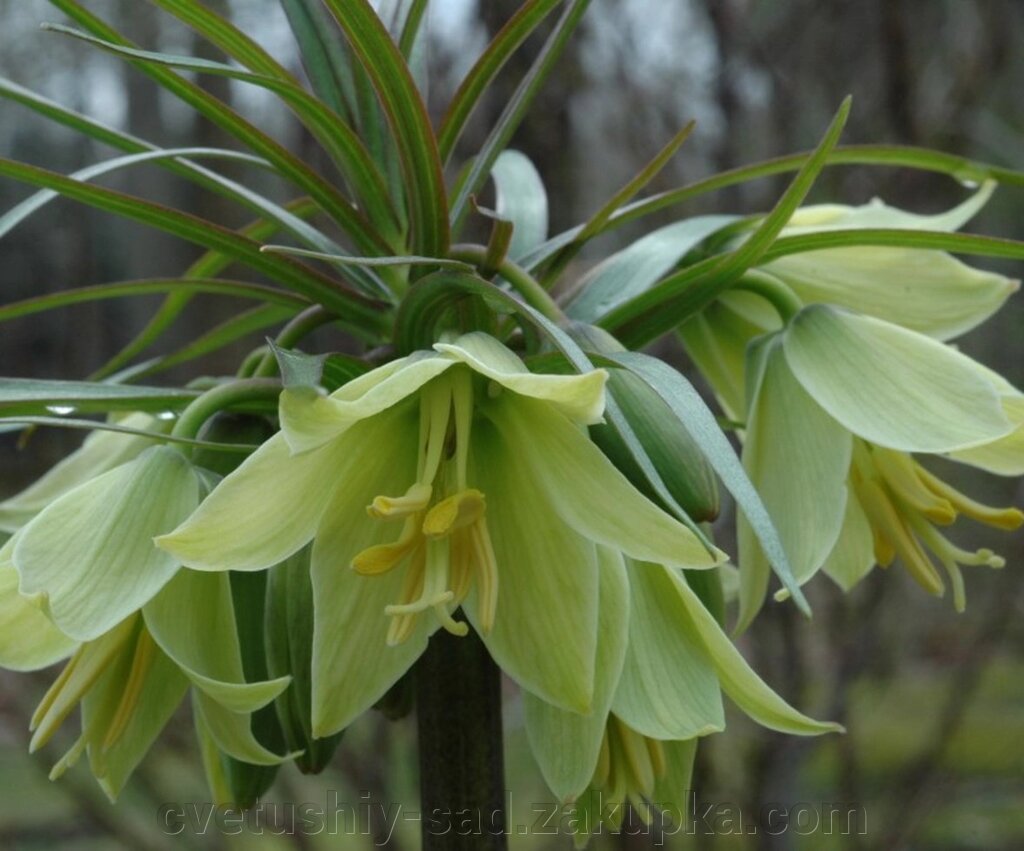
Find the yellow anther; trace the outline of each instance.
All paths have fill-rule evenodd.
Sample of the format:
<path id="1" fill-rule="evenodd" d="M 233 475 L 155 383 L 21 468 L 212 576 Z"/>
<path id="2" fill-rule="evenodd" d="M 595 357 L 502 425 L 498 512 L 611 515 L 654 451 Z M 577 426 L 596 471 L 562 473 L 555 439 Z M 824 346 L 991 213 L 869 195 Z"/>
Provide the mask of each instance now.
<path id="1" fill-rule="evenodd" d="M 469 532 L 463 532 L 450 537 L 450 578 L 455 601 L 458 605 L 466 598 L 472 584 L 473 576 L 473 554 L 471 536 Z"/>
<path id="2" fill-rule="evenodd" d="M 667 771 L 667 763 L 663 743 L 656 739 L 645 737 L 645 742 L 647 746 L 651 762 L 656 779 L 664 777 Z"/>
<path id="3" fill-rule="evenodd" d="M 471 525 L 483 517 L 486 508 L 484 494 L 474 489 L 466 489 L 446 498 L 430 509 L 424 520 L 422 528 L 423 534 L 429 538 L 439 538 Z"/>
<path id="4" fill-rule="evenodd" d="M 363 576 L 377 576 L 388 572 L 398 565 L 416 546 L 420 538 L 418 530 L 418 516 L 406 517 L 405 525 L 397 541 L 391 543 L 372 546 L 360 552 L 352 559 L 351 568 Z"/>
<path id="5" fill-rule="evenodd" d="M 157 646 L 147 629 L 142 629 L 139 634 L 129 676 L 116 711 L 110 723 L 102 745 L 102 750 L 106 751 L 114 745 L 125 732 L 141 697 L 143 687 L 156 655 Z"/>
<path id="6" fill-rule="evenodd" d="M 425 578 L 425 547 L 421 546 L 414 551 L 403 580 L 403 584 L 400 594 L 400 600 L 405 601 L 413 600 L 422 595 Z M 392 647 L 404 642 L 413 634 L 417 620 L 417 614 L 408 614 L 393 617 L 390 622 L 387 637 L 387 644 Z"/>
<path id="7" fill-rule="evenodd" d="M 630 795 L 648 797 L 653 793 L 655 781 L 655 773 L 644 737 L 629 727 L 614 715 L 609 722 L 616 724 L 622 754 L 626 762 L 626 769 L 628 774 L 627 791 Z"/>
<path id="8" fill-rule="evenodd" d="M 872 454 L 875 466 L 895 497 L 907 507 L 919 511 L 931 521 L 941 525 L 948 525 L 954 522 L 957 516 L 953 506 L 944 494 L 938 493 L 926 485 L 924 478 L 925 470 L 908 455 L 904 453 L 876 448 Z"/>
<path id="9" fill-rule="evenodd" d="M 955 510 L 977 521 L 993 527 L 1009 531 L 1013 531 L 1024 525 L 1024 512 L 1012 507 L 1001 509 L 987 506 L 972 499 L 927 471 L 921 469 L 921 479 L 930 490 L 949 501 Z"/>
<path id="10" fill-rule="evenodd" d="M 486 522 L 481 521 L 470 527 L 469 531 L 476 576 L 478 608 L 477 617 L 480 630 L 486 636 L 495 624 L 498 589 L 498 566 Z"/>
<path id="11" fill-rule="evenodd" d="M 909 531 L 882 487 L 877 481 L 867 480 L 858 483 L 862 505 L 873 528 L 877 530 L 876 539 L 883 538 L 899 557 L 910 574 L 925 590 L 939 597 L 945 591 L 941 577 L 913 534 Z"/>
<path id="12" fill-rule="evenodd" d="M 367 508 L 367 513 L 372 517 L 378 519 L 384 519 L 404 517 L 425 510 L 429 504 L 432 493 L 432 488 L 430 484 L 416 483 L 410 487 L 402 497 L 377 496 Z"/>

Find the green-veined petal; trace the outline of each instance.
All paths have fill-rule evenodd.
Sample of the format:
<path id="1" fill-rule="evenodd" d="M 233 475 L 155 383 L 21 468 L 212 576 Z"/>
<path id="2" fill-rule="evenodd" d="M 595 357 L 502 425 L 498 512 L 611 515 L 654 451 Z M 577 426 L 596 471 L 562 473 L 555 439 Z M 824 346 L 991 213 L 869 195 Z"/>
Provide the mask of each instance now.
<path id="1" fill-rule="evenodd" d="M 762 498 L 789 559 L 797 582 L 804 583 L 819 569 L 835 545 L 842 523 L 847 495 L 845 484 L 850 465 L 852 442 L 851 433 L 826 413 L 805 391 L 790 370 L 783 351 L 781 338 L 777 335 L 755 344 L 762 350 L 751 354 L 763 364 L 748 420 L 742 457 L 745 470 Z M 771 567 L 751 526 L 742 514 L 738 518 L 740 581 L 740 611 L 736 630 L 744 630 L 761 608 L 768 586 Z"/>
<path id="2" fill-rule="evenodd" d="M 1002 397 L 1003 408 L 1008 418 L 1014 426 L 1014 430 L 1004 437 L 976 447 L 952 453 L 950 457 L 956 460 L 1001 476 L 1024 476 L 1024 397 L 1016 394 Z"/>
<path id="3" fill-rule="evenodd" d="M 18 592 L 19 576 L 10 559 L 15 540 L 11 538 L 0 549 L 0 667 L 15 671 L 30 671 L 45 668 L 68 657 L 78 647 L 78 642 L 63 634 L 34 602 Z"/>
<path id="4" fill-rule="evenodd" d="M 547 402 L 562 413 L 579 423 L 590 424 L 601 422 L 605 405 L 604 390 L 608 373 L 601 368 L 579 375 L 550 375 L 530 373 L 523 362 L 512 352 L 488 335 L 478 332 L 464 335 L 452 343 L 437 343 L 434 349 L 471 367 L 474 371 L 487 377 L 517 394 Z"/>
<path id="5" fill-rule="evenodd" d="M 32 484 L 19 493 L 0 503 L 0 530 L 14 531 L 26 523 L 47 505 L 73 488 L 132 459 L 153 445 L 153 441 L 140 436 L 97 429 L 87 437 L 80 448 L 59 462 Z M 169 430 L 171 424 L 146 413 L 131 413 L 117 421 L 119 425 L 136 429 L 163 432 Z"/>
<path id="6" fill-rule="evenodd" d="M 276 697 L 290 684 L 289 676 L 262 682 L 246 683 L 237 633 L 228 573 L 206 573 L 186 569 L 179 572 L 143 610 L 146 625 L 158 645 L 195 685 L 229 710 L 240 713 L 256 711 Z"/>
<path id="7" fill-rule="evenodd" d="M 699 741 L 695 738 L 683 741 L 671 741 L 661 742 L 665 760 L 665 773 L 657 779 L 652 799 L 652 804 L 671 818 L 673 824 L 682 830 L 692 812 L 689 797 L 692 791 L 692 779 L 694 762 Z"/>
<path id="8" fill-rule="evenodd" d="M 157 545 L 180 559 L 185 565 L 200 570 L 261 570 L 277 564 L 299 549 L 311 539 L 337 485 L 349 468 L 358 465 L 361 459 L 351 456 L 342 441 L 332 442 L 317 450 L 293 457 L 283 434 L 279 433 L 266 442 L 218 485 L 186 522 L 170 533 L 156 539 Z"/>
<path id="9" fill-rule="evenodd" d="M 430 611 L 420 616 L 420 626 L 407 641 L 392 647 L 387 644 L 389 621 L 384 608 L 399 601 L 406 567 L 402 564 L 382 576 L 362 576 L 350 568 L 355 555 L 368 547 L 397 539 L 401 525 L 368 518 L 366 508 L 376 496 L 402 494 L 416 477 L 418 422 L 415 410 L 407 407 L 375 418 L 368 428 L 354 428 L 341 439 L 350 454 L 362 462 L 347 467 L 314 541 L 311 566 L 314 600 L 312 718 L 313 736 L 324 737 L 344 728 L 375 703 L 412 665 L 426 647 L 428 630 L 438 625 Z"/>
<path id="10" fill-rule="evenodd" d="M 813 720 L 797 711 L 776 694 L 750 667 L 738 650 L 681 576 L 669 574 L 692 619 L 693 627 L 705 645 L 716 669 L 722 689 L 738 707 L 758 723 L 770 729 L 796 735 L 814 735 L 830 732 L 842 732 L 843 728 L 838 724 Z"/>
<path id="11" fill-rule="evenodd" d="M 355 424 L 392 407 L 416 392 L 425 384 L 451 367 L 454 360 L 422 353 L 417 353 L 406 358 L 387 364 L 349 382 L 327 397 L 319 397 L 307 392 L 284 391 L 281 397 L 280 414 L 282 430 L 292 451 L 296 453 L 308 452 L 341 435 Z"/>
<path id="12" fill-rule="evenodd" d="M 629 584 L 622 556 L 610 548 L 598 547 L 599 583 L 599 614 L 593 709 L 587 716 L 552 706 L 527 691 L 522 694 L 526 729 L 532 750 L 547 784 L 561 802 L 571 801 L 584 792 L 593 777 L 606 727 L 608 713 L 625 657 L 629 622 Z"/>
<path id="13" fill-rule="evenodd" d="M 912 452 L 944 452 L 973 447 L 1003 437 L 1012 430 L 995 387 L 982 376 L 971 359 L 938 341 L 883 321 L 817 304 L 800 311 L 785 333 L 785 353 L 791 369 L 811 396 L 854 434 L 885 447 Z"/>
<path id="14" fill-rule="evenodd" d="M 848 497 L 842 529 L 835 546 L 823 566 L 823 571 L 829 576 L 845 591 L 849 591 L 862 580 L 875 564 L 874 541 L 870 523 L 855 493 L 851 490 Z"/>
<path id="15" fill-rule="evenodd" d="M 488 415 L 509 441 L 522 448 L 516 463 L 529 467 L 535 491 L 544 491 L 553 510 L 582 535 L 600 544 L 616 548 L 635 559 L 692 568 L 707 568 L 726 560 L 725 554 L 718 551 L 712 555 L 689 529 L 668 515 L 634 488 L 577 426 L 545 403 L 512 394 L 504 394 L 490 406 Z"/>
<path id="16" fill-rule="evenodd" d="M 256 765 L 278 765 L 289 759 L 291 755 L 279 755 L 267 749 L 256 740 L 251 728 L 251 716 L 247 713 L 237 713 L 229 710 L 201 689 L 193 689 L 193 711 L 201 717 L 201 721 L 220 750 L 237 760 Z"/>
<path id="17" fill-rule="evenodd" d="M 637 732 L 654 739 L 686 739 L 723 730 L 725 723 L 718 678 L 703 643 L 686 624 L 692 618 L 675 590 L 670 568 L 632 561 L 629 565 L 631 611 L 627 655 L 612 707 L 614 713 Z"/>
<path id="18" fill-rule="evenodd" d="M 177 559 L 153 546 L 153 538 L 174 528 L 193 512 L 199 500 L 199 483 L 191 464 L 175 448 L 160 446 L 145 450 L 139 457 L 75 488 L 53 502 L 20 531 L 12 559 L 21 577 L 21 593 L 43 595 L 48 612 L 58 627 L 69 636 L 86 642 L 99 636 L 145 604 L 169 581 L 179 567 Z"/>
<path id="19" fill-rule="evenodd" d="M 82 702 L 82 718 L 83 734 L 87 737 L 90 768 L 111 801 L 116 800 L 127 781 L 181 703 L 188 689 L 188 681 L 178 667 L 156 646 L 143 671 L 136 673 L 137 681 L 131 681 L 135 647 L 120 655 L 119 663 L 108 668 L 100 680 L 85 696 Z M 130 706 L 123 704 L 129 697 L 125 687 L 129 682 L 134 703 Z M 138 641 L 150 640 L 143 630 Z M 129 713 L 119 721 L 119 711 Z"/>
<path id="20" fill-rule="evenodd" d="M 783 257 L 764 266 L 764 270 L 776 276 L 789 286 L 804 303 L 830 303 L 882 319 L 943 340 L 951 339 L 977 326 L 996 312 L 1019 286 L 1018 282 L 999 274 L 973 268 L 943 251 L 890 247 L 852 246 L 805 252 Z"/>
<path id="21" fill-rule="evenodd" d="M 531 436 L 482 419 L 474 423 L 469 479 L 487 496 L 486 521 L 496 557 L 498 577 L 497 606 L 493 630 L 481 636 L 493 658 L 506 673 L 541 699 L 570 711 L 589 712 L 592 708 L 598 616 L 598 564 L 595 544 L 572 529 L 559 516 L 554 494 L 535 478 L 534 465 L 523 463 Z M 463 609 L 476 627 L 477 598 L 473 589 Z M 561 414 L 548 412 L 574 428 Z M 544 428 L 544 422 L 535 422 L 537 430 Z M 519 399 L 541 407 L 545 404 Z"/>

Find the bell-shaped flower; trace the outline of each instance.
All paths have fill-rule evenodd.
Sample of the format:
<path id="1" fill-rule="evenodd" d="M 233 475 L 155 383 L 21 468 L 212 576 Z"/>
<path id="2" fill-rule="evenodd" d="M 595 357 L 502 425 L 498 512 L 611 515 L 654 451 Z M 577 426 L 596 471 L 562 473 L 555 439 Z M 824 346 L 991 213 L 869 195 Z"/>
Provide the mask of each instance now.
<path id="1" fill-rule="evenodd" d="M 822 567 L 847 588 L 877 562 L 887 565 L 896 554 L 927 589 L 941 594 L 944 585 L 919 544 L 931 550 L 953 577 L 958 605 L 962 602 L 957 564 L 1001 564 L 990 552 L 967 553 L 952 546 L 934 529 L 934 523 L 949 524 L 961 514 L 1004 528 L 1016 528 L 1023 516 L 1015 510 L 994 510 L 978 505 L 935 477 L 912 458 L 912 453 L 945 455 L 1007 473 L 1020 467 L 1019 395 L 1003 381 L 960 352 L 933 339 L 887 322 L 818 304 L 804 309 L 782 331 L 763 337 L 750 347 L 748 362 L 750 402 L 743 449 L 744 464 L 774 520 L 798 581 L 804 582 Z M 769 576 L 768 564 L 753 533 L 741 518 L 739 528 L 741 628 L 747 624 L 762 604 Z"/>
<path id="2" fill-rule="evenodd" d="M 581 840 L 602 822 L 622 815 L 624 804 L 631 803 L 642 816 L 654 808 L 682 820 L 696 738 L 724 730 L 722 692 L 754 720 L 768 728 L 798 735 L 811 735 L 841 730 L 837 725 L 815 721 L 790 707 L 754 673 L 679 570 L 652 563 L 636 563 L 606 549 L 600 563 L 600 621 L 597 651 L 600 661 L 592 712 L 585 716 L 553 706 L 525 691 L 523 697 L 526 727 L 531 746 L 546 782 L 560 801 L 577 804 Z"/>
<path id="3" fill-rule="evenodd" d="M 975 269 L 941 250 L 894 246 L 851 246 L 816 250 L 783 256 L 758 268 L 788 285 L 805 304 L 830 303 L 885 320 L 946 341 L 972 329 L 993 314 L 1018 287 L 1020 283 L 996 273 Z M 818 205 L 798 209 L 782 232 L 781 237 L 820 232 L 874 228 L 943 231 L 957 231 L 985 205 L 996 185 L 990 181 L 964 203 L 940 215 L 919 215 L 888 206 L 878 199 L 862 206 Z"/>
<path id="4" fill-rule="evenodd" d="M 53 501 L 73 488 L 133 459 L 153 445 L 153 441 L 143 436 L 116 431 L 96 430 L 87 437 L 80 448 L 55 465 L 36 481 L 20 492 L 0 502 L 0 532 L 12 533 L 24 525 Z M 146 413 L 132 412 L 115 421 L 119 426 L 157 433 L 165 433 L 170 430 L 172 422 Z"/>
<path id="5" fill-rule="evenodd" d="M 264 749 L 251 733 L 251 714 L 274 699 L 288 686 L 289 678 L 253 683 L 245 683 L 227 575 L 181 571 L 144 606 L 96 636 L 80 642 L 60 631 L 34 599 L 17 592 L 17 572 L 12 560 L 21 532 L 0 549 L 0 667 L 21 671 L 39 670 L 63 659 L 69 660 L 40 703 L 31 720 L 32 752 L 46 745 L 76 707 L 81 707 L 81 733 L 70 749 L 55 765 L 50 777 L 57 779 L 86 752 L 93 775 L 111 799 L 116 797 L 192 686 L 194 711 L 198 728 L 224 752 L 247 762 L 273 765 L 287 758 Z"/>
<path id="6" fill-rule="evenodd" d="M 60 630 L 80 642 L 96 639 L 146 604 L 180 569 L 180 562 L 153 545 L 152 538 L 175 527 L 194 511 L 200 500 L 200 480 L 196 470 L 179 450 L 168 446 L 152 446 L 131 460 L 73 487 L 48 504 L 14 536 L 11 559 L 20 577 L 20 593 L 36 597 Z"/>
<path id="7" fill-rule="evenodd" d="M 498 664 L 526 689 L 552 704 L 581 713 L 592 709 L 596 683 L 607 674 L 597 661 L 599 565 L 603 549 L 678 567 L 711 567 L 725 556 L 707 550 L 694 534 L 634 489 L 588 438 L 585 427 L 603 416 L 605 372 L 571 376 L 531 374 L 513 353 L 491 337 L 476 332 L 378 368 L 327 396 L 287 389 L 281 397 L 281 431 L 222 482 L 184 525 L 156 542 L 188 565 L 201 570 L 259 570 L 279 562 L 313 538 L 312 567 L 315 613 L 313 660 L 313 734 L 323 737 L 342 728 L 377 701 L 417 660 L 436 628 L 463 635 L 469 627 L 455 616 L 460 607 Z"/>

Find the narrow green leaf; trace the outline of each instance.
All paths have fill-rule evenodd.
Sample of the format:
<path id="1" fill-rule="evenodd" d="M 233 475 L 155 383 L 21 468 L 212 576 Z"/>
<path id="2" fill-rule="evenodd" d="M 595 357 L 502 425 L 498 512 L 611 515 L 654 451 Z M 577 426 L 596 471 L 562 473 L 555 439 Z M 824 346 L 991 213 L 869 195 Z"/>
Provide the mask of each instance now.
<path id="1" fill-rule="evenodd" d="M 451 101 L 442 122 L 438 138 L 439 151 L 443 162 L 448 162 L 471 114 L 478 104 L 483 94 L 509 58 L 558 4 L 562 0 L 528 0 L 498 32 L 463 80 Z"/>
<path id="2" fill-rule="evenodd" d="M 659 359 L 636 352 L 607 353 L 603 356 L 637 376 L 660 397 L 672 414 L 698 445 L 743 512 L 779 578 L 805 614 L 810 614 L 809 606 L 795 578 L 777 532 L 766 509 L 713 413 L 686 378 Z"/>
<path id="3" fill-rule="evenodd" d="M 368 0 L 324 0 L 327 6 L 341 27 L 373 84 L 388 119 L 399 153 L 410 200 L 411 249 L 416 253 L 435 257 L 446 253 L 449 241 L 446 198 L 441 162 L 427 112 L 405 60 Z"/>
<path id="4" fill-rule="evenodd" d="M 216 12 L 209 6 L 194 0 L 149 0 L 155 5 L 163 9 L 176 17 L 230 56 L 256 73 L 274 77 L 297 85 L 298 81 L 286 68 L 279 63 L 256 42 L 240 30 L 229 20 Z"/>
<path id="5" fill-rule="evenodd" d="M 472 273 L 474 267 L 462 261 L 445 258 L 415 256 L 357 257 L 290 247 L 283 245 L 263 245 L 261 252 L 309 258 L 327 261 L 339 266 L 354 266 L 377 267 L 425 265 Z"/>
<path id="6" fill-rule="evenodd" d="M 113 410 L 156 411 L 180 409 L 197 397 L 198 391 L 184 389 L 119 385 L 89 382 L 15 378 L 0 378 L 0 414 L 7 416 L 30 414 L 105 412 Z"/>
<path id="7" fill-rule="evenodd" d="M 302 220 L 316 209 L 308 199 L 303 202 L 306 209 L 299 215 L 287 205 L 279 205 L 240 184 L 205 168 L 180 158 L 165 159 L 159 156 L 153 162 L 221 196 L 232 199 L 278 223 L 279 227 L 291 233 L 303 242 L 317 249 L 341 252 L 341 248 L 323 233 Z M 0 79 L 0 95 L 19 103 L 42 115 L 99 141 L 130 153 L 140 153 L 160 150 L 157 146 L 71 110 L 6 80 Z M 386 291 L 385 285 L 369 276 L 353 274 L 350 279 L 364 293 L 377 295 Z M 109 170 L 132 164 L 131 160 L 125 161 L 112 160 L 103 165 Z M 254 163 L 267 164 L 267 160 L 254 157 Z M 73 176 L 83 179 L 88 179 L 80 172 Z M 39 193 L 39 198 L 49 197 L 49 193 Z M 101 169 L 101 164 L 90 168 Z M 98 170 L 93 176 L 104 172 Z"/>
<path id="8" fill-rule="evenodd" d="M 168 279 L 145 279 L 111 283 L 79 288 L 45 295 L 0 306 L 0 322 L 76 304 L 117 298 L 169 292 L 190 294 L 199 293 L 209 293 L 236 296 L 299 309 L 308 306 L 308 301 L 285 291 L 262 285 L 223 279 L 172 278 Z"/>
<path id="9" fill-rule="evenodd" d="M 362 323 L 368 328 L 380 327 L 382 317 L 373 302 L 346 290 L 337 282 L 308 267 L 286 258 L 262 254 L 255 242 L 235 232 L 198 217 L 111 190 L 88 185 L 46 170 L 0 158 L 0 174 L 37 186 L 54 190 L 74 200 L 156 227 L 193 242 L 231 255 L 238 261 L 266 274 L 289 288 L 323 304 L 327 307 Z"/>
<path id="10" fill-rule="evenodd" d="M 374 254 L 388 251 L 387 243 L 337 189 L 299 158 L 218 99 L 165 66 L 133 60 L 129 60 L 159 84 L 219 127 L 237 138 L 255 152 L 274 164 L 280 173 L 316 200 L 320 207 L 348 233 L 364 252 Z M 134 47 L 113 29 L 74 0 L 49 0 L 54 5 L 99 39 L 124 47 Z"/>
<path id="11" fill-rule="evenodd" d="M 233 316 L 176 351 L 160 358 L 153 364 L 135 373 L 136 378 L 161 372 L 172 366 L 198 358 L 219 350 L 244 337 L 285 321 L 293 316 L 296 311 L 292 309 L 271 304 L 260 306 Z"/>
<path id="12" fill-rule="evenodd" d="M 329 154 L 343 176 L 349 183 L 372 223 L 389 240 L 397 239 L 397 218 L 389 203 L 389 197 L 384 179 L 355 132 L 319 100 L 294 83 L 278 77 L 252 73 L 229 65 L 199 58 L 166 54 L 125 47 L 58 24 L 46 24 L 45 28 L 86 42 L 112 54 L 146 63 L 151 63 L 238 80 L 274 92 L 290 108 Z"/>
<path id="13" fill-rule="evenodd" d="M 188 292 L 172 292 L 152 316 L 147 323 L 125 347 L 89 377 L 94 380 L 107 377 L 118 371 L 158 339 L 183 311 L 192 298 Z M 186 271 L 182 277 L 191 278 L 211 277 L 220 273 L 234 262 L 230 256 L 218 251 L 208 251 L 194 262 Z M 275 220 L 257 219 L 239 230 L 239 234 L 258 242 L 275 234 L 280 228 Z M 298 198 L 283 206 L 290 214 L 301 220 L 315 213 L 319 208 L 311 198 Z"/>
<path id="14" fill-rule="evenodd" d="M 897 229 L 864 228 L 858 229 L 827 231 L 784 237 L 777 240 L 761 259 L 763 263 L 786 255 L 830 248 L 854 246 L 891 246 L 920 249 L 936 249 L 953 253 L 1019 259 L 1024 259 L 1024 241 L 964 233 L 951 233 L 944 231 Z"/>
<path id="15" fill-rule="evenodd" d="M 171 443 L 222 452 L 249 454 L 259 447 L 255 444 L 225 443 L 179 437 L 163 433 L 128 427 L 111 422 L 62 417 L 54 417 L 25 415 L 26 416 L 0 416 L 0 423 L 5 425 L 53 427 L 92 431 L 104 431 L 127 434 L 146 438 L 158 443 Z M 136 411 L 143 409 L 137 406 L 124 409 Z"/>
<path id="16" fill-rule="evenodd" d="M 398 40 L 399 50 L 407 62 L 411 62 L 418 37 L 420 33 L 423 19 L 428 7 L 429 0 L 412 0 L 405 15 L 404 20 L 400 22 L 400 34 Z"/>
<path id="17" fill-rule="evenodd" d="M 246 154 L 229 150 L 212 148 L 188 147 L 182 148 L 151 150 L 112 159 L 92 165 L 72 173 L 69 177 L 83 182 L 117 170 L 139 164 L 183 157 L 219 159 L 233 160 L 263 167 L 270 168 L 269 164 L 263 159 Z M 49 190 L 43 190 L 14 206 L 0 217 L 0 237 L 5 235 L 16 226 L 50 201 L 59 197 L 59 193 Z"/>
<path id="18" fill-rule="evenodd" d="M 695 126 L 695 122 L 690 120 L 641 171 L 610 198 L 583 226 L 576 237 L 553 257 L 545 272 L 542 283 L 546 289 L 551 289 L 561 273 L 587 242 L 594 236 L 599 234 L 613 214 L 645 187 L 658 175 L 691 134 Z"/>
<path id="19" fill-rule="evenodd" d="M 747 241 L 728 254 L 710 258 L 666 279 L 656 286 L 616 308 L 602 318 L 599 324 L 619 339 L 627 348 L 636 349 L 670 330 L 685 318 L 711 301 L 749 268 L 758 263 L 806 196 L 840 136 L 850 109 L 850 98 L 846 98 L 837 112 L 818 147 L 797 174 L 769 215 L 765 217 Z"/>
<path id="20" fill-rule="evenodd" d="M 567 42 L 589 5 L 590 0 L 571 0 L 529 71 L 521 82 L 473 161 L 469 170 L 459 184 L 454 198 L 451 203 L 451 215 L 452 231 L 458 232 L 468 211 L 469 198 L 479 193 L 497 158 L 506 147 L 525 114 L 537 91 L 545 80 L 560 56 Z"/>

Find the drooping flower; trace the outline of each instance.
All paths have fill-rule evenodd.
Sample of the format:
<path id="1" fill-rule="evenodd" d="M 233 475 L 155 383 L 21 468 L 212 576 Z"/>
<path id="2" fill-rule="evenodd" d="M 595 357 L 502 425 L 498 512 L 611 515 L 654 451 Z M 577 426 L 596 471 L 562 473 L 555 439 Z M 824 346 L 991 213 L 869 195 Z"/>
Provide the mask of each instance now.
<path id="1" fill-rule="evenodd" d="M 599 370 L 578 376 L 532 375 L 512 352 L 487 335 L 475 333 L 378 368 L 327 396 L 287 389 L 281 397 L 281 431 L 220 484 L 185 524 L 157 543 L 197 570 L 259 570 L 278 562 L 313 538 L 312 570 L 315 605 L 313 728 L 319 737 L 341 729 L 381 697 L 415 662 L 438 627 L 461 635 L 468 628 L 455 614 L 460 607 L 499 665 L 523 687 L 550 703 L 577 712 L 590 712 L 598 679 L 606 675 L 595 653 L 598 640 L 598 573 L 602 550 L 680 567 L 711 567 L 723 559 L 721 552 L 709 552 L 693 533 L 636 491 L 589 440 L 583 426 L 601 419 L 606 373 Z"/>
<path id="2" fill-rule="evenodd" d="M 754 274 L 788 289 L 802 305 L 825 304 L 841 307 L 947 341 L 971 330 L 995 313 L 1019 286 L 1019 282 L 1002 275 L 972 268 L 943 250 L 891 246 L 847 246 L 786 255 L 756 267 Z M 707 378 L 728 417 L 744 421 L 748 394 L 745 360 L 746 347 L 753 338 L 780 329 L 783 323 L 766 300 L 742 289 L 729 290 L 678 330 L 688 353 Z M 970 198 L 949 211 L 935 215 L 920 215 L 889 206 L 878 199 L 858 207 L 828 204 L 803 207 L 794 214 L 780 236 L 875 228 L 956 232 L 984 207 L 996 187 L 991 181 Z"/>
<path id="3" fill-rule="evenodd" d="M 277 697 L 288 686 L 289 678 L 252 683 L 245 682 L 227 574 L 218 575 L 181 571 L 141 608 L 94 637 L 80 642 L 62 632 L 35 599 L 18 593 L 18 574 L 13 559 L 21 533 L 17 533 L 0 551 L 0 667 L 21 671 L 40 670 L 64 659 L 69 660 L 40 703 L 31 720 L 33 752 L 47 744 L 76 708 L 81 707 L 81 733 L 67 753 L 56 763 L 50 776 L 55 779 L 87 753 L 91 771 L 109 797 L 114 800 L 192 686 L 196 725 L 224 752 L 238 759 L 261 764 L 276 764 L 287 758 L 264 749 L 251 735 L 251 714 Z"/>
<path id="4" fill-rule="evenodd" d="M 1020 423 L 1009 416 L 1017 408 L 1012 388 L 963 354 L 935 340 L 880 320 L 817 304 L 804 309 L 780 332 L 763 337 L 751 345 L 748 364 L 750 402 L 743 452 L 744 464 L 777 526 L 799 582 L 805 581 L 822 567 L 846 588 L 855 583 L 876 563 L 889 564 L 896 555 L 927 590 L 940 595 L 945 585 L 924 551 L 929 549 L 953 577 L 956 605 L 962 606 L 963 596 L 958 564 L 1002 564 L 989 550 L 968 553 L 951 545 L 933 526 L 952 523 L 960 514 L 1003 528 L 1016 528 L 1024 518 L 1016 509 L 997 510 L 978 505 L 938 479 L 911 457 L 914 453 L 948 455 L 971 464 L 984 457 L 995 467 L 1020 451 Z M 768 565 L 752 532 L 741 519 L 739 529 L 741 576 L 741 627 L 747 625 L 762 603 L 768 580 Z"/>
<path id="5" fill-rule="evenodd" d="M 152 440 L 143 436 L 114 431 L 96 430 L 87 437 L 80 448 L 55 465 L 37 480 L 20 492 L 0 502 L 0 532 L 15 532 L 56 499 L 73 488 L 135 458 L 154 444 Z M 143 412 L 132 412 L 116 421 L 119 426 L 157 433 L 165 433 L 170 430 L 172 422 Z"/>
<path id="6" fill-rule="evenodd" d="M 1019 282 L 996 273 L 973 268 L 942 250 L 894 246 L 851 246 L 816 250 L 781 257 L 757 268 L 787 284 L 804 304 L 832 304 L 907 327 L 941 340 L 949 340 L 975 327 L 997 311 L 1008 297 L 1019 288 Z M 874 228 L 943 231 L 957 231 L 984 207 L 996 187 L 992 180 L 971 197 L 953 209 L 937 215 L 920 215 L 889 206 L 878 199 L 859 207 L 826 204 L 800 208 L 779 236 Z"/>
<path id="7" fill-rule="evenodd" d="M 725 729 L 722 691 L 755 721 L 769 728 L 799 735 L 813 735 L 842 729 L 837 725 L 815 721 L 790 707 L 754 673 L 679 570 L 656 564 L 630 562 L 608 551 L 601 559 L 601 616 L 597 651 L 604 674 L 595 681 L 594 709 L 588 716 L 565 711 L 525 691 L 523 696 L 527 734 L 545 780 L 560 801 L 577 805 L 578 839 L 581 843 L 607 819 L 613 829 L 630 802 L 642 818 L 655 808 L 675 820 L 683 820 L 696 739 Z"/>

